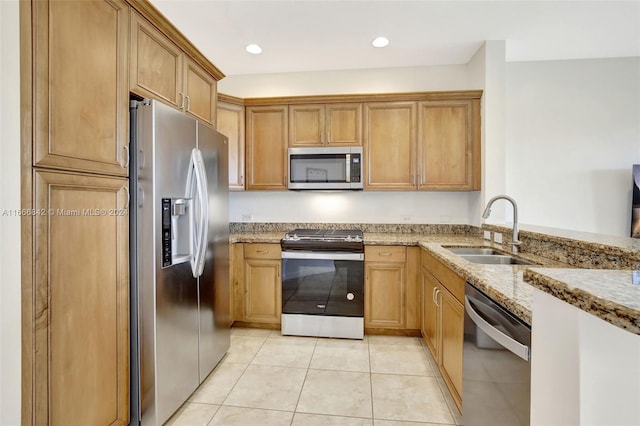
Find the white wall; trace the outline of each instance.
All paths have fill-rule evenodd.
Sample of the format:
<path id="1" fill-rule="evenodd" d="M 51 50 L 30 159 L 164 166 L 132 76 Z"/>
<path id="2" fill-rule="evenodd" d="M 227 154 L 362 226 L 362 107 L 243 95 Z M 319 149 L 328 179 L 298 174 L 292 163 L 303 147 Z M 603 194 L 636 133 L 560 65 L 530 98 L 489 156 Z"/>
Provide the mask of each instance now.
<path id="1" fill-rule="evenodd" d="M 631 165 L 640 163 L 640 58 L 630 58 L 507 63 L 506 162 L 507 190 L 519 203 L 520 222 L 524 223 L 629 237 L 631 202 Z"/>
<path id="2" fill-rule="evenodd" d="M 20 425 L 21 372 L 20 261 L 20 219 L 15 216 L 5 216 L 2 212 L 20 207 L 20 104 L 19 83 L 20 79 L 19 58 L 19 8 L 18 1 L 2 0 L 0 4 L 0 180 L 0 256 L 0 425 Z"/>
<path id="3" fill-rule="evenodd" d="M 402 192 L 394 191 L 385 193 L 365 191 L 349 192 L 341 192 L 247 191 L 230 193 L 230 222 L 294 222 L 327 223 L 441 223 L 467 224 L 468 219 L 467 214 L 468 210 L 467 195 L 449 192 Z"/>
<path id="4" fill-rule="evenodd" d="M 384 223 L 470 223 L 468 202 L 471 192 L 392 192 L 377 191 L 326 193 L 259 191 L 242 193 L 231 193 L 230 198 L 230 221 L 235 222 L 321 222 L 354 223 L 361 222 Z M 219 92 L 244 98 L 249 97 L 288 96 L 329 94 L 380 93 L 476 89 L 480 88 L 469 81 L 469 71 L 467 65 L 450 65 L 452 66 L 337 71 L 233 76 L 227 77 L 219 83 Z"/>

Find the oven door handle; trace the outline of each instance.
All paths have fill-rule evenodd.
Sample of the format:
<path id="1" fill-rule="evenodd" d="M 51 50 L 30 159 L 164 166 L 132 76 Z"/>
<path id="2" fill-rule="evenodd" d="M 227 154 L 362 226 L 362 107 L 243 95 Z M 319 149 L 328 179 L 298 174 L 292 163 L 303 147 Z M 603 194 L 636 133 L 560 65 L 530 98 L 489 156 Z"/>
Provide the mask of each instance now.
<path id="1" fill-rule="evenodd" d="M 281 259 L 300 259 L 323 260 L 343 260 L 364 261 L 364 253 L 336 252 L 320 252 L 298 251 L 281 251 Z"/>

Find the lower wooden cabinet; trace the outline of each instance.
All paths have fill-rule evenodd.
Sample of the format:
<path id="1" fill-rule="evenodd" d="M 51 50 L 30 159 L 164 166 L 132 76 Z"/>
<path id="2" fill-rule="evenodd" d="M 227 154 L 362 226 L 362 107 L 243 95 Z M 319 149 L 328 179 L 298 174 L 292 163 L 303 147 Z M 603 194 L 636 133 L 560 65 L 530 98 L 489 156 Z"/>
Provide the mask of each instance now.
<path id="1" fill-rule="evenodd" d="M 417 268 L 419 256 L 418 248 L 402 246 L 365 246 L 365 327 L 369 333 L 386 330 L 406 331 L 419 329 L 419 288 L 417 284 Z"/>
<path id="2" fill-rule="evenodd" d="M 232 257 L 232 269 L 231 280 L 233 289 L 231 301 L 233 320 L 242 323 L 279 325 L 281 321 L 282 289 L 280 244 L 247 243 L 245 244 L 234 244 L 231 249 Z"/>
<path id="3" fill-rule="evenodd" d="M 457 406 L 461 411 L 462 403 L 462 388 L 464 325 L 464 308 L 462 302 L 464 295 L 464 280 L 440 262 L 423 250 L 422 255 L 422 320 L 421 329 L 424 341 L 433 356 Z M 462 294 L 458 289 L 462 287 Z"/>
<path id="4" fill-rule="evenodd" d="M 32 364 L 34 378 L 32 424 L 70 425 L 75 424 L 126 425 L 129 421 L 129 315 L 128 206 L 127 179 L 103 177 L 51 171 L 33 171 L 34 206 L 32 223 L 34 235 L 33 258 L 33 345 L 25 348 L 25 356 Z"/>

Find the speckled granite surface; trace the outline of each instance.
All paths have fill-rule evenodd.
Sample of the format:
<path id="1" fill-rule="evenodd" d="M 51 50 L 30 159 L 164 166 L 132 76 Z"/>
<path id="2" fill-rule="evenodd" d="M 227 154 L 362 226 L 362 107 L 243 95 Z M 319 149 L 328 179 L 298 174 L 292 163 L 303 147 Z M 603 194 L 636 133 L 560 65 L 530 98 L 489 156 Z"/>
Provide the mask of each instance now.
<path id="1" fill-rule="evenodd" d="M 583 269 L 640 269 L 640 239 L 624 237 L 620 237 L 528 225 L 522 225 L 519 236 L 523 243 L 521 247 L 523 251 Z M 503 225 L 483 224 L 482 229 L 494 232 L 500 232 L 503 236 L 504 248 L 507 248 L 511 238 L 511 228 Z"/>
<path id="2" fill-rule="evenodd" d="M 596 270 L 533 268 L 525 272 L 525 279 L 532 285 L 552 295 L 602 319 L 612 324 L 636 334 L 640 334 L 640 271 L 624 270 Z"/>
<path id="3" fill-rule="evenodd" d="M 603 236 L 565 231 L 563 235 L 543 234 L 542 229 L 522 231 L 521 238 L 526 241 L 519 256 L 540 266 L 502 265 L 487 265 L 471 263 L 447 250 L 447 246 L 490 246 L 489 242 L 481 238 L 482 229 L 467 225 L 391 225 L 369 224 L 270 224 L 241 223 L 231 225 L 230 243 L 247 242 L 279 243 L 285 232 L 296 228 L 363 229 L 365 245 L 416 245 L 424 248 L 469 282 L 473 284 L 524 321 L 531 325 L 531 316 L 533 289 L 527 280 L 531 280 L 531 284 L 575 306 L 634 333 L 640 333 L 640 287 L 629 285 L 632 269 L 640 269 L 640 247 L 636 247 L 636 240 Z M 483 229 L 501 232 L 507 241 L 510 237 L 510 229 L 503 226 L 483 225 Z M 502 249 L 508 252 L 508 245 L 503 245 Z M 584 241 L 570 239 L 584 237 Z M 597 269 L 580 269 L 576 268 L 601 268 Z"/>

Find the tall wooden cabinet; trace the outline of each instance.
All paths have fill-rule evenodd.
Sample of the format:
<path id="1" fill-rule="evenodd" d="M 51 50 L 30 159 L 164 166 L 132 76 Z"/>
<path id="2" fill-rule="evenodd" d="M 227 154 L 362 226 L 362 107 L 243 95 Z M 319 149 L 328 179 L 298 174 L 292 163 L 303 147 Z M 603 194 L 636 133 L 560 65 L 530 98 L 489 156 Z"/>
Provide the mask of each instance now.
<path id="1" fill-rule="evenodd" d="M 22 192 L 21 209 L 13 212 L 22 216 L 22 424 L 66 424 L 125 425 L 129 423 L 129 187 L 129 92 L 160 100 L 215 125 L 216 80 L 224 76 L 211 64 L 146 0 L 103 0 L 81 1 L 53 0 L 20 1 Z"/>
<path id="2" fill-rule="evenodd" d="M 287 188 L 287 158 L 288 122 L 288 107 L 280 105 L 274 106 L 252 106 L 246 107 L 246 158 L 247 164 L 246 173 L 247 177 L 246 186 L 248 190 L 257 189 L 279 190 Z"/>
<path id="3" fill-rule="evenodd" d="M 129 298 L 128 223 L 128 73 L 129 4 L 121 0 L 103 0 L 75 2 L 53 0 L 47 1 L 21 2 L 22 76 L 21 86 L 23 155 L 22 174 L 22 219 L 23 351 L 22 419 L 24 424 L 99 424 L 126 425 L 129 421 Z"/>
<path id="4" fill-rule="evenodd" d="M 129 321 L 128 204 L 127 179 L 36 169 L 34 173 L 34 209 L 38 214 L 34 216 L 34 311 L 37 319 L 33 345 L 33 360 L 35 378 L 33 423 L 59 425 L 82 424 L 127 424 L 129 420 Z"/>
<path id="5" fill-rule="evenodd" d="M 228 145 L 229 167 L 229 190 L 240 190 L 244 189 L 245 175 L 245 109 L 241 99 L 231 97 L 226 95 L 220 96 L 219 94 L 217 106 L 217 131 L 228 137 L 229 141 Z"/>

